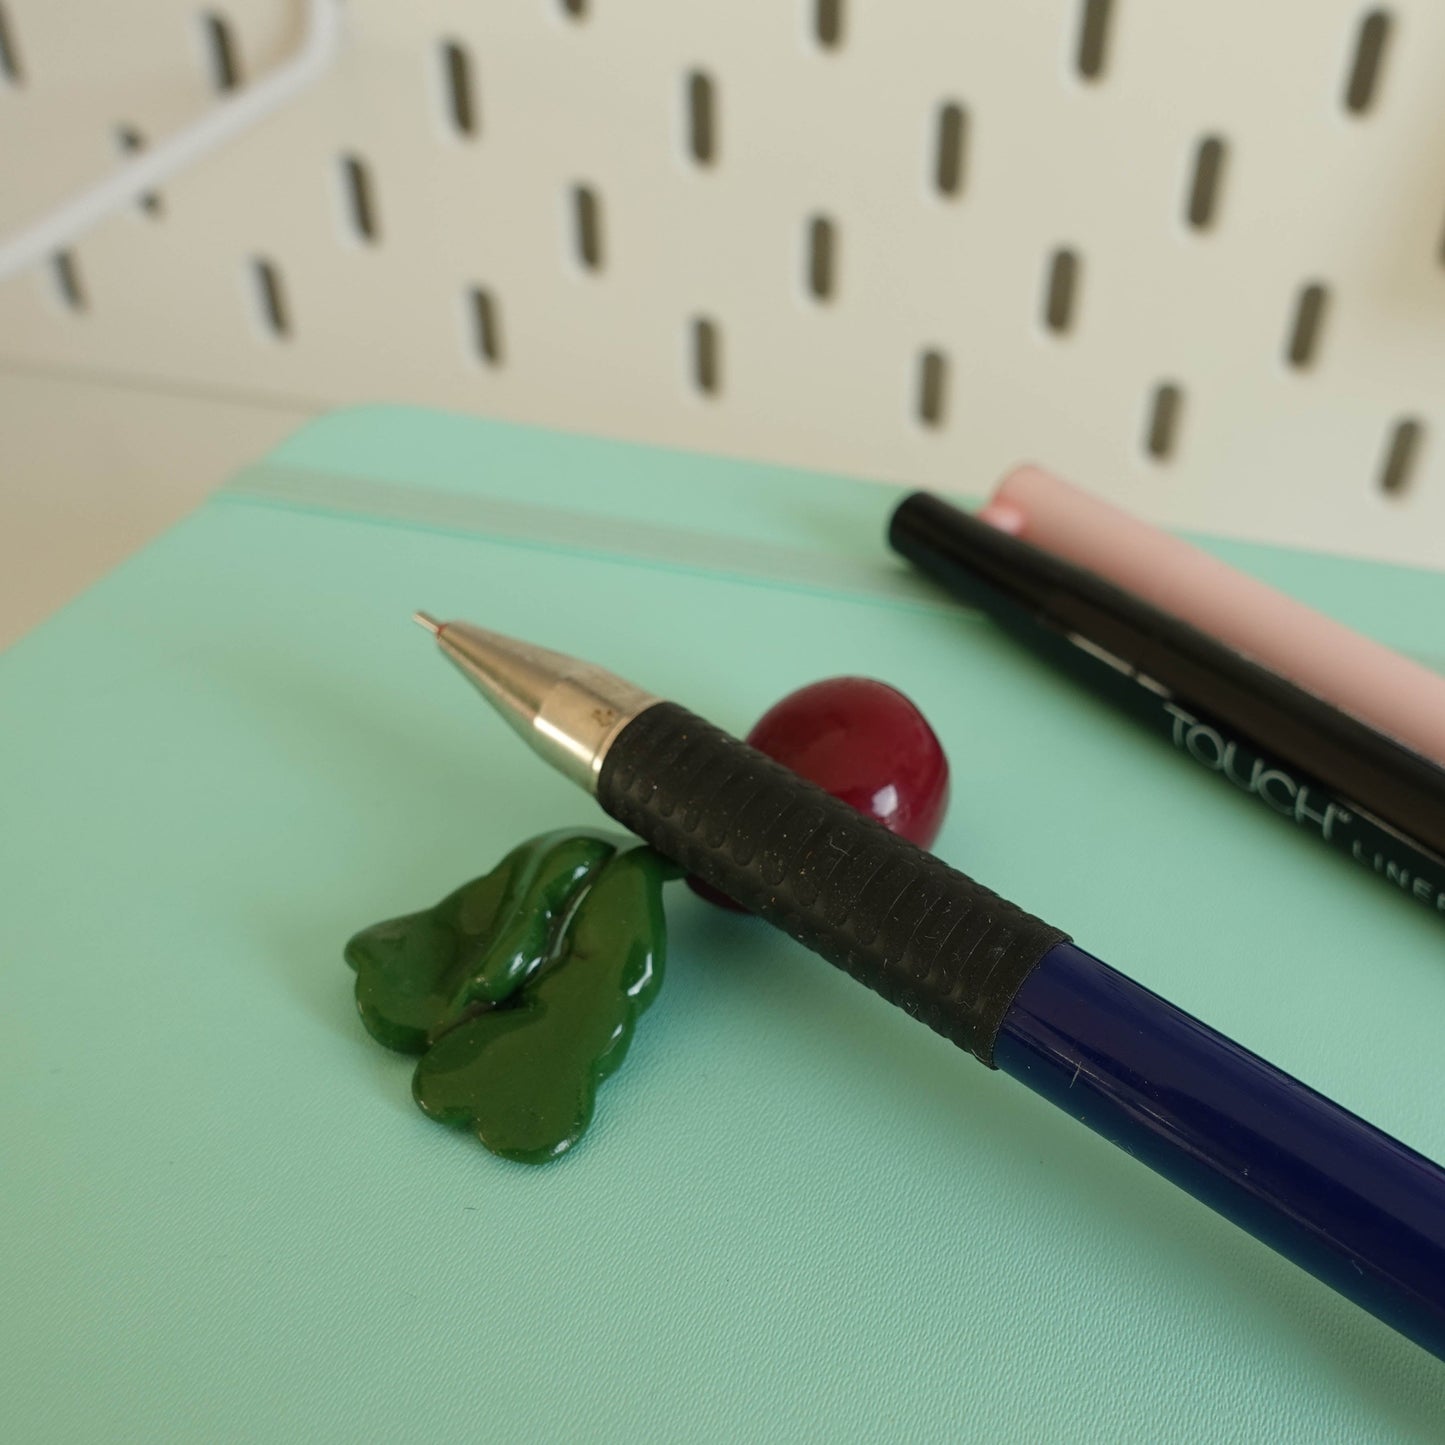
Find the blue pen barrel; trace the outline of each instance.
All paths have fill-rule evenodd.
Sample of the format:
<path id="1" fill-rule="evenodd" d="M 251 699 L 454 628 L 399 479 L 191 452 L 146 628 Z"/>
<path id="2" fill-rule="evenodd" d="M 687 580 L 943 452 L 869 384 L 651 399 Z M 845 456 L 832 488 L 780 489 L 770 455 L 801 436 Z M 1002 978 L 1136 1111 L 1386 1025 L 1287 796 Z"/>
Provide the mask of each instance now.
<path id="1" fill-rule="evenodd" d="M 1003 1070 L 1428 1350 L 1445 1359 L 1445 1170 L 1224 1037 L 1075 946 L 1062 942 L 1050 950 L 1021 986 L 997 1036 L 994 1059 Z"/>
<path id="2" fill-rule="evenodd" d="M 1445 1359 L 1445 1170 L 1231 1041 L 1070 943 L 1049 950 L 1018 992 L 993 1048 L 999 1067 L 1316 1277 L 1434 1354 Z"/>

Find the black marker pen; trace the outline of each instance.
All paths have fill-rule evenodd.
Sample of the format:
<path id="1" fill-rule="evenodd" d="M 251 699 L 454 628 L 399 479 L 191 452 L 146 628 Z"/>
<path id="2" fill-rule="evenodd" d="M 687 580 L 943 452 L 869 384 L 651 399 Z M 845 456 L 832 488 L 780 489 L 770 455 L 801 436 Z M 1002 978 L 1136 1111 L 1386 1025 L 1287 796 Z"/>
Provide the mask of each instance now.
<path id="1" fill-rule="evenodd" d="M 1003 532 L 930 494 L 916 493 L 896 507 L 888 536 L 896 550 L 963 600 L 983 610 L 1033 650 L 1163 734 L 1180 752 L 1281 816 L 1314 834 L 1445 919 L 1445 769 L 1221 642 L 1090 572 Z"/>

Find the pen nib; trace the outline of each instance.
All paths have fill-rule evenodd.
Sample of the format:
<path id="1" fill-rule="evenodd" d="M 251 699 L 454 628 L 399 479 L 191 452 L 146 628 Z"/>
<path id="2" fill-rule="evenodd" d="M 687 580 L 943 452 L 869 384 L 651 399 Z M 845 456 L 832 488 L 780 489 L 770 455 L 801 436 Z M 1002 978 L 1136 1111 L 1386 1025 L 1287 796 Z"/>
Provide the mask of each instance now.
<path id="1" fill-rule="evenodd" d="M 583 661 L 458 621 L 439 624 L 426 613 L 417 613 L 416 620 L 433 631 L 439 648 L 533 749 L 574 780 L 595 794 L 597 774 L 609 743 L 624 725 L 658 699 L 624 680 Z"/>
<path id="2" fill-rule="evenodd" d="M 418 611 L 413 614 L 413 620 L 434 635 L 440 634 L 443 625 L 428 613 L 423 611 Z"/>

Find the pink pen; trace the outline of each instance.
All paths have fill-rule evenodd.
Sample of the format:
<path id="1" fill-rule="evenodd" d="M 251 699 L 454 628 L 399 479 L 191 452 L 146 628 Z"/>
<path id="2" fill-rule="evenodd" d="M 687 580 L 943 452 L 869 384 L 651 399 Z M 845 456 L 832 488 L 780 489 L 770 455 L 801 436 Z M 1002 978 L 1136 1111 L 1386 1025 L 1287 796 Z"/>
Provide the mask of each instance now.
<path id="1" fill-rule="evenodd" d="M 1212 636 L 1433 761 L 1445 765 L 1445 678 L 1188 544 L 1038 468 L 1025 465 L 1007 475 L 979 516 L 999 529 L 1087 569 Z"/>

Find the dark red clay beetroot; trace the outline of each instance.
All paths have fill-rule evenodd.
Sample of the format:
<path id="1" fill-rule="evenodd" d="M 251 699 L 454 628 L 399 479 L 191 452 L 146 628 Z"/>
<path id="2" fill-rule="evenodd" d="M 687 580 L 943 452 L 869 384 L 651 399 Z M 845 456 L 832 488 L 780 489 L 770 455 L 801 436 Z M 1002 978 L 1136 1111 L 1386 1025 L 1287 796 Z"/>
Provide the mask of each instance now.
<path id="1" fill-rule="evenodd" d="M 899 691 L 883 683 L 861 677 L 839 677 L 804 686 L 774 705 L 746 736 L 751 745 L 923 849 L 931 847 L 941 827 L 949 796 L 949 770 L 944 752 L 930 725 L 913 703 Z M 701 897 L 741 912 L 738 905 L 701 880 L 689 876 L 688 883 Z"/>

